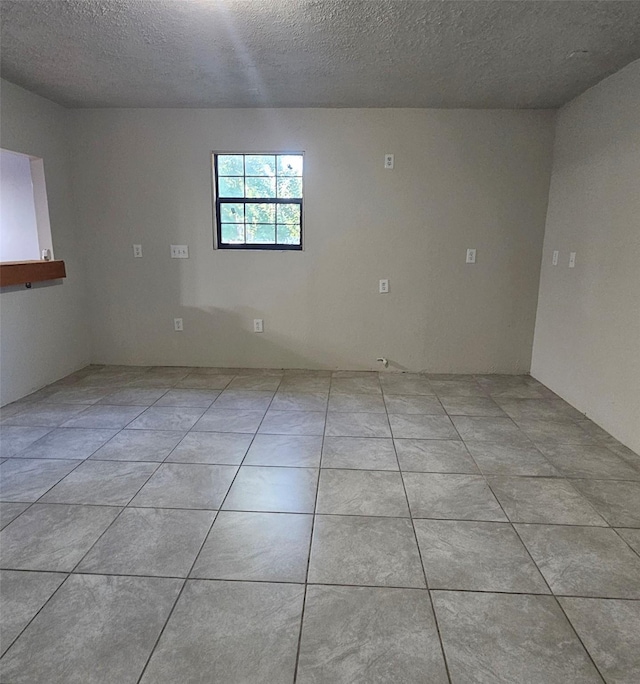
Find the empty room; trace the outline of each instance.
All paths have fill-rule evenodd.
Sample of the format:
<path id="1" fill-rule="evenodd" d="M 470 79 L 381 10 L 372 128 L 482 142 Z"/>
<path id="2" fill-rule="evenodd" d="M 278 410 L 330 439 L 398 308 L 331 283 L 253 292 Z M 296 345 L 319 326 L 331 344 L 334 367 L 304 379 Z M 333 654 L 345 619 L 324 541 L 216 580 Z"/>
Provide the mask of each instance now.
<path id="1" fill-rule="evenodd" d="M 553 0 L 0 0 L 0 684 L 638 684 L 640 680 L 640 1 Z"/>

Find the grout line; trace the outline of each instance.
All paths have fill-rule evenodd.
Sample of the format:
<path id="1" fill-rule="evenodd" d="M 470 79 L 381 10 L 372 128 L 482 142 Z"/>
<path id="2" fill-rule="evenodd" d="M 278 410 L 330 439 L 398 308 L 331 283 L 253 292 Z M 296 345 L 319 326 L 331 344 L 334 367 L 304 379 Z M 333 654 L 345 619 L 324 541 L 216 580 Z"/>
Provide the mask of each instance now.
<path id="1" fill-rule="evenodd" d="M 149 664 L 161 639 L 186 586 L 196 564 L 208 540 L 216 520 L 240 472 L 242 465 L 266 415 L 266 410 L 257 428 L 249 445 L 223 498 L 206 535 L 205 536 L 183 581 L 183 583 L 169 612 L 162 628 L 151 650 L 137 681 L 138 684 L 140 683 Z M 187 433 L 191 431 L 192 427 Z"/>
<path id="2" fill-rule="evenodd" d="M 300 616 L 300 627 L 298 637 L 294 667 L 294 675 L 293 684 L 297 683 L 299 663 L 302 641 L 302 636 L 306 606 L 308 587 L 308 580 L 312 548 L 315 529 L 317 506 L 322 468 L 322 460 L 324 456 L 324 444 L 326 433 L 326 427 L 329 409 L 329 398 L 325 408 L 324 426 L 320 448 L 320 460 L 318 466 L 318 473 L 316 483 L 312 521 L 309 539 L 309 546 L 305 576 L 302 608 Z M 333 379 L 332 376 L 329 381 L 329 391 L 328 398 L 330 396 Z"/>
<path id="3" fill-rule="evenodd" d="M 400 480 L 402 484 L 403 490 L 408 511 L 419 560 L 420 562 L 431 609 L 445 669 L 446 675 L 449 682 L 451 682 L 451 676 L 445 651 L 444 644 L 432 596 L 429 590 L 429 584 L 426 571 L 422 557 L 422 552 L 420 548 L 414 521 L 408 496 L 397 453 L 395 442 L 392 441 L 394 452 L 400 473 Z M 389 418 L 387 412 L 387 420 L 391 429 Z M 452 424 L 454 423 L 449 419 Z"/>

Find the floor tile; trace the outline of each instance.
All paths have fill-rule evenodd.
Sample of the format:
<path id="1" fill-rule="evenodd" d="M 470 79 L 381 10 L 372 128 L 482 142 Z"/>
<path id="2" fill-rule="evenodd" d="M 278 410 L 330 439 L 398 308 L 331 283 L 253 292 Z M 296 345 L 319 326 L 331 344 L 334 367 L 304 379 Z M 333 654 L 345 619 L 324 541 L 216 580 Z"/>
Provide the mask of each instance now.
<path id="1" fill-rule="evenodd" d="M 547 420 L 537 420 L 523 419 L 517 421 L 518 427 L 536 444 L 543 445 L 547 444 L 551 445 L 556 444 L 596 444 L 595 440 L 574 422 L 554 422 Z"/>
<path id="2" fill-rule="evenodd" d="M 376 375 L 361 377 L 352 377 L 332 378 L 331 385 L 331 394 L 367 394 L 378 395 L 382 393 L 380 382 Z"/>
<path id="3" fill-rule="evenodd" d="M 435 591 L 433 597 L 436 614 L 452 681 L 456 684 L 512 684 L 523 682 L 530 684 L 566 684 L 573 682 L 584 684 L 601 684 L 601 678 L 554 598 L 549 596 Z"/>
<path id="4" fill-rule="evenodd" d="M 572 480 L 572 482 L 579 491 L 610 525 L 624 527 L 640 527 L 640 482 L 626 482 L 595 480 Z"/>
<path id="5" fill-rule="evenodd" d="M 238 376 L 233 379 L 228 386 L 228 389 L 239 390 L 247 390 L 268 391 L 273 392 L 277 390 L 281 380 L 281 376 L 274 376 L 250 375 L 248 376 Z"/>
<path id="6" fill-rule="evenodd" d="M 640 529 L 618 528 L 617 527 L 616 531 L 631 547 L 633 549 L 640 555 Z"/>
<path id="7" fill-rule="evenodd" d="M 530 441 L 526 436 L 510 418 L 493 418 L 458 416 L 453 416 L 452 420 L 456 428 L 463 440 L 473 440 L 487 442 L 517 445 L 531 445 Z"/>
<path id="8" fill-rule="evenodd" d="M 117 405 L 140 406 L 146 407 L 150 406 L 167 393 L 167 389 L 161 388 L 146 388 L 132 387 L 115 391 L 111 391 L 104 399 L 100 400 L 99 404 Z"/>
<path id="9" fill-rule="evenodd" d="M 20 503 L 2 502 L 0 505 L 0 530 L 4 529 L 7 525 L 20 515 L 25 510 L 29 507 L 30 503 Z"/>
<path id="10" fill-rule="evenodd" d="M 272 402 L 274 395 L 272 391 L 243 390 L 227 389 L 220 394 L 215 402 L 215 408 L 230 409 L 266 410 Z"/>
<path id="11" fill-rule="evenodd" d="M 601 446 L 579 445 L 541 445 L 540 449 L 549 461 L 566 477 L 579 478 L 630 480 L 640 480 L 640 471 L 606 448 Z"/>
<path id="12" fill-rule="evenodd" d="M 72 472 L 46 493 L 41 499 L 41 503 L 58 503 L 124 506 L 132 499 L 153 473 L 157 467 L 156 463 L 100 461 L 95 460 L 82 463 Z"/>
<path id="13" fill-rule="evenodd" d="M 77 387 L 71 386 L 69 387 L 63 387 L 49 394 L 43 401 L 47 403 L 78 404 L 90 405 L 102 400 L 113 391 L 107 388 L 91 387 Z"/>
<path id="14" fill-rule="evenodd" d="M 37 500 L 51 488 L 78 466 L 78 460 L 11 459 L 0 465 L 0 500 L 8 502 L 32 502 Z"/>
<path id="15" fill-rule="evenodd" d="M 283 393 L 313 393 L 317 392 L 322 393 L 326 396 L 330 387 L 331 378 L 322 376 L 310 375 L 287 375 L 286 371 L 278 390 L 278 394 Z"/>
<path id="16" fill-rule="evenodd" d="M 385 397 L 386 408 L 389 414 L 419 414 L 442 415 L 445 413 L 442 405 L 438 399 L 434 396 L 416 395 L 397 395 L 387 394 Z"/>
<path id="17" fill-rule="evenodd" d="M 636 601 L 594 599 L 584 598 L 560 598 L 560 603 L 579 636 L 608 684 L 636 684 L 640 679 L 640 602 Z"/>
<path id="18" fill-rule="evenodd" d="M 77 567 L 77 572 L 109 574 L 186 577 L 214 520 L 215 512 L 203 510 L 178 510 L 147 508 L 126 508 Z"/>
<path id="19" fill-rule="evenodd" d="M 556 405 L 545 399 L 529 399 L 507 398 L 498 398 L 498 403 L 504 412 L 515 421 L 530 419 L 532 420 L 553 421 L 560 422 L 568 420 L 566 411 L 558 409 Z"/>
<path id="20" fill-rule="evenodd" d="M 486 393 L 478 384 L 475 380 L 469 379 L 454 379 L 442 380 L 430 379 L 431 386 L 439 398 L 452 397 L 486 397 Z"/>
<path id="21" fill-rule="evenodd" d="M 194 426 L 193 431 L 200 431 L 244 433 L 252 434 L 256 432 L 266 413 L 262 410 L 257 411 L 253 410 L 217 409 L 214 407 L 207 410 Z"/>
<path id="22" fill-rule="evenodd" d="M 253 434 L 232 433 L 198 432 L 189 432 L 167 458 L 167 462 L 240 465 L 253 439 Z"/>
<path id="23" fill-rule="evenodd" d="M 131 502 L 131 506 L 177 508 L 204 509 L 215 510 L 219 508 L 237 471 L 237 467 L 228 465 L 215 465 L 163 463 Z"/>
<path id="24" fill-rule="evenodd" d="M 322 445 L 322 437 L 309 435 L 280 435 L 258 434 L 253 441 L 244 461 L 244 465 L 307 467 L 317 468 L 320 464 Z"/>
<path id="25" fill-rule="evenodd" d="M 317 483 L 318 470 L 309 468 L 290 468 L 247 466 L 242 466 L 224 503 L 223 510 L 305 513 L 312 513 L 314 509 Z"/>
<path id="26" fill-rule="evenodd" d="M 155 402 L 154 407 L 177 407 L 200 408 L 208 409 L 220 394 L 220 392 L 216 390 L 182 389 L 171 389 Z"/>
<path id="27" fill-rule="evenodd" d="M 67 575 L 63 573 L 31 572 L 4 570 L 0 572 L 0 602 L 2 606 L 2 617 L 0 621 L 0 656 L 6 651 L 15 639 L 63 582 Z"/>
<path id="28" fill-rule="evenodd" d="M 322 468 L 337 468 L 375 470 L 398 470 L 398 463 L 392 439 L 378 438 L 340 437 L 325 437 L 322 449 Z"/>
<path id="29" fill-rule="evenodd" d="M 52 404 L 36 403 L 25 410 L 7 419 L 3 419 L 2 423 L 15 426 L 40 427 L 57 427 L 88 409 L 88 405 L 62 404 Z"/>
<path id="30" fill-rule="evenodd" d="M 204 413 L 204 409 L 200 408 L 178 407 L 158 407 L 154 405 L 146 410 L 126 427 L 132 429 L 187 431 L 192 428 Z"/>
<path id="31" fill-rule="evenodd" d="M 18 455 L 22 457 L 44 459 L 61 459 L 84 460 L 90 456 L 117 433 L 117 430 L 72 428 L 58 428 L 53 430 L 23 451 Z"/>
<path id="32" fill-rule="evenodd" d="M 326 436 L 385 438 L 391 437 L 391 432 L 389 426 L 389 421 L 386 414 L 382 413 L 362 413 L 335 412 L 327 414 L 326 429 Z"/>
<path id="33" fill-rule="evenodd" d="M 407 439 L 395 439 L 394 442 L 400 467 L 402 471 L 457 473 L 479 473 L 478 469 L 469 454 L 463 442 L 459 440 L 429 440 Z"/>
<path id="34" fill-rule="evenodd" d="M 300 514 L 220 511 L 190 577 L 201 578 L 253 581 L 304 582 L 306 577 L 312 526 L 312 516 Z"/>
<path id="35" fill-rule="evenodd" d="M 308 582 L 315 583 L 407 587 L 425 587 L 424 577 L 412 524 L 408 519 L 395 518 L 322 515 L 316 516 L 309 569 Z"/>
<path id="36" fill-rule="evenodd" d="M 526 593 L 550 593 L 549 589 L 511 525 L 506 523 L 442 520 L 415 520 L 415 527 L 429 588 L 458 590 Z"/>
<path id="37" fill-rule="evenodd" d="M 481 417 L 504 417 L 504 412 L 490 397 L 475 397 L 443 396 L 441 400 L 445 410 L 450 415 Z"/>
<path id="38" fill-rule="evenodd" d="M 481 471 L 485 474 L 524 476 L 560 476 L 559 472 L 541 453 L 533 444 L 517 446 L 508 444 L 484 442 L 475 440 L 465 440 L 466 447 Z"/>
<path id="39" fill-rule="evenodd" d="M 381 394 L 358 394 L 336 393 L 332 392 L 329 397 L 328 408 L 329 412 L 350 412 L 373 413 L 386 413 L 385 403 Z"/>
<path id="40" fill-rule="evenodd" d="M 390 414 L 389 419 L 394 438 L 437 439 L 445 439 L 449 440 L 458 438 L 458 434 L 454 428 L 448 416 L 444 415 L 420 415 L 398 414 Z"/>
<path id="41" fill-rule="evenodd" d="M 487 478 L 490 486 L 512 522 L 522 522 L 573 525 L 583 525 L 606 526 L 605 522 L 584 497 L 579 494 L 569 481 L 562 479 L 511 477 L 491 476 Z"/>
<path id="42" fill-rule="evenodd" d="M 289 390 L 282 390 L 282 384 L 280 389 L 275 395 L 271 404 L 272 410 L 311 411 L 326 411 L 328 400 L 328 391 L 323 391 L 305 392 Z"/>
<path id="43" fill-rule="evenodd" d="M 507 521 L 506 517 L 483 477 L 472 475 L 404 472 L 403 476 L 412 516 L 416 518 L 427 518 L 490 521 Z"/>
<path id="44" fill-rule="evenodd" d="M 90 460 L 138 461 L 161 462 L 170 454 L 186 433 L 179 431 L 147 430 L 123 430 L 92 455 Z"/>
<path id="45" fill-rule="evenodd" d="M 409 517 L 409 511 L 400 473 L 379 471 L 323 469 L 320 476 L 316 512 L 322 514 Z"/>
<path id="46" fill-rule="evenodd" d="M 140 684 L 174 684 L 181 682 L 196 684 L 219 682 L 226 684 L 245 684 L 250 683 L 289 684 L 293 682 L 304 590 L 301 585 L 194 580 L 188 581 L 142 679 Z"/>
<path id="47" fill-rule="evenodd" d="M 640 598 L 640 559 L 612 529 L 594 527 L 529 525 L 517 524 L 516 529 L 554 593 L 587 597 Z"/>
<path id="48" fill-rule="evenodd" d="M 10 426 L 2 425 L 0 432 L 0 455 L 3 457 L 12 457 L 21 452 L 29 446 L 51 431 L 52 428 Z"/>
<path id="49" fill-rule="evenodd" d="M 62 571 L 70 572 L 120 512 L 120 508 L 112 507 L 67 505 L 51 504 L 35 504 L 23 513 L 0 533 L 0 567 L 7 569 Z"/>
<path id="50" fill-rule="evenodd" d="M 427 592 L 415 589 L 367 587 L 336 587 L 311 585 L 307 591 L 297 679 L 298 684 L 352 684 L 356 682 L 401 682 L 405 684 L 445 684 L 448 680 L 436 626 Z"/>
<path id="51" fill-rule="evenodd" d="M 11 648 L 0 663 L 1 680 L 19 684 L 69 684 L 76 681 L 85 684 L 135 684 L 155 643 L 180 589 L 181 580 L 156 578 L 110 577 L 86 575 L 70 576 Z"/>
<path id="52" fill-rule="evenodd" d="M 258 432 L 264 434 L 312 435 L 322 435 L 324 430 L 325 420 L 325 412 L 291 411 L 278 411 L 270 409 L 266 414 Z"/>
<path id="53" fill-rule="evenodd" d="M 133 421 L 136 417 L 144 411 L 144 407 L 130 406 L 117 406 L 95 405 L 88 408 L 80 415 L 64 423 L 64 427 L 93 428 L 119 429 L 123 428 Z"/>
<path id="54" fill-rule="evenodd" d="M 217 374 L 213 375 L 205 375 L 193 373 L 181 380 L 175 385 L 176 389 L 194 389 L 221 390 L 225 389 L 234 378 L 234 375 Z"/>
<path id="55" fill-rule="evenodd" d="M 384 374 L 380 376 L 380 383 L 385 395 L 391 395 L 395 394 L 406 395 L 434 395 L 434 392 L 428 380 L 424 376 L 404 374 Z"/>

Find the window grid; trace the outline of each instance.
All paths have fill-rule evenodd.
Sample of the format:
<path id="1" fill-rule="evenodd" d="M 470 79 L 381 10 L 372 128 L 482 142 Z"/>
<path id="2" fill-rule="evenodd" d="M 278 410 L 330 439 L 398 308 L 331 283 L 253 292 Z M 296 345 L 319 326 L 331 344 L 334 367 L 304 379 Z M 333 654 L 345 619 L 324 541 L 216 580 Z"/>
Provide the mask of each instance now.
<path id="1" fill-rule="evenodd" d="M 303 158 L 303 154 L 299 152 L 280 153 L 230 153 L 213 153 L 215 203 L 216 207 L 217 248 L 228 249 L 294 250 L 302 250 L 302 227 L 303 219 L 302 215 L 303 169 L 300 176 L 279 174 L 279 157 L 298 156 Z M 247 175 L 247 156 L 271 156 L 275 160 L 273 176 L 267 176 Z M 247 191 L 247 179 L 273 179 L 276 197 L 249 197 Z M 247 222 L 247 206 L 261 204 L 274 204 L 273 223 Z M 219 175 L 218 162 L 218 156 L 242 156 L 242 175 Z M 261 242 L 257 241 L 247 242 L 247 225 L 258 226 L 274 226 L 274 242 Z M 243 196 L 233 197 L 220 197 L 219 186 L 220 178 L 243 179 Z M 300 179 L 300 197 L 278 197 L 280 190 L 279 179 Z M 243 243 L 223 242 L 222 237 L 222 225 L 243 225 Z M 221 208 L 226 204 L 234 204 L 243 205 L 243 221 L 234 222 L 228 221 L 222 222 Z M 278 227 L 297 226 L 299 230 L 299 241 L 295 243 L 278 243 Z M 299 209 L 297 222 L 280 221 L 278 207 L 284 205 L 297 205 Z"/>

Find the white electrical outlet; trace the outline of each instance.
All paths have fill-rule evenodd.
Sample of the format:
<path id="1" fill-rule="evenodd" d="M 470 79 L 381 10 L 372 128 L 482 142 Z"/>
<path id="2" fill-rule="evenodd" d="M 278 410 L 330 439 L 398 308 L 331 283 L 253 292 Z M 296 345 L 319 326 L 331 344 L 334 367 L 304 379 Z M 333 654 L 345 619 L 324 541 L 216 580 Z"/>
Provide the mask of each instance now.
<path id="1" fill-rule="evenodd" d="M 171 245 L 171 258 L 184 259 L 189 259 L 189 252 L 188 245 Z"/>
<path id="2" fill-rule="evenodd" d="M 384 168 L 390 170 L 394 169 L 394 154 L 391 154 L 387 153 L 384 157 Z"/>
<path id="3" fill-rule="evenodd" d="M 182 331 L 184 330 L 183 323 L 183 319 L 181 318 L 174 318 L 174 330 L 177 331 Z"/>
<path id="4" fill-rule="evenodd" d="M 466 256 L 466 263 L 468 264 L 472 264 L 476 263 L 476 249 L 467 249 Z"/>
<path id="5" fill-rule="evenodd" d="M 559 251 L 554 249 L 552 259 L 552 264 L 553 266 L 557 266 L 558 265 L 559 255 Z"/>
<path id="6" fill-rule="evenodd" d="M 576 252 L 570 252 L 569 259 L 569 268 L 573 268 L 575 267 L 576 257 Z"/>
<path id="7" fill-rule="evenodd" d="M 263 326 L 263 319 L 254 319 L 253 324 L 253 328 L 255 333 L 262 333 L 264 329 Z"/>
<path id="8" fill-rule="evenodd" d="M 380 279 L 379 282 L 379 293 L 388 293 L 389 291 L 389 280 L 387 279 Z"/>
<path id="9" fill-rule="evenodd" d="M 134 258 L 142 258 L 142 245 L 137 244 L 139 245 L 134 244 L 133 247 L 133 254 Z"/>

